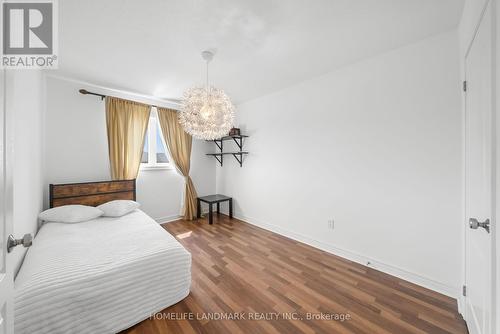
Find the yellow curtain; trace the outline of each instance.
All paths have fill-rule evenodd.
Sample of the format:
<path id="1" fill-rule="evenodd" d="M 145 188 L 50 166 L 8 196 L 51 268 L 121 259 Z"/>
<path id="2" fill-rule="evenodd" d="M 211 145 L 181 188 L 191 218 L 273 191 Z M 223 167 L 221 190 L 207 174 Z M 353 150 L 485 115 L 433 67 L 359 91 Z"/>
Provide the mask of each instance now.
<path id="1" fill-rule="evenodd" d="M 119 99 L 114 97 L 106 97 L 106 115 L 108 142 L 111 176 L 113 180 L 119 180 L 134 179 L 137 177 L 143 150 L 144 139 L 150 117 L 151 106 L 131 101 Z"/>
<path id="2" fill-rule="evenodd" d="M 196 218 L 197 212 L 196 200 L 197 194 L 193 183 L 189 175 L 190 167 L 190 160 L 192 144 L 192 137 L 184 131 L 178 121 L 177 111 L 171 109 L 161 108 L 157 108 L 159 121 L 165 141 L 171 156 L 179 173 L 185 177 L 185 190 L 184 205 L 180 212 L 186 220 L 191 220 Z"/>

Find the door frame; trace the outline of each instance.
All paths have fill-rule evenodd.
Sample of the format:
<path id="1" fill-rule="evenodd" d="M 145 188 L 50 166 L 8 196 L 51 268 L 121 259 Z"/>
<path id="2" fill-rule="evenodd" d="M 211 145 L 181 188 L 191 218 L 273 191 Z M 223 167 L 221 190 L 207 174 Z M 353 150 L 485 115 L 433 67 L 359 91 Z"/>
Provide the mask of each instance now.
<path id="1" fill-rule="evenodd" d="M 481 24 L 488 8 L 490 5 L 491 25 L 491 52 L 492 66 L 491 99 L 491 181 L 492 185 L 491 190 L 491 215 L 490 219 L 491 237 L 491 280 L 492 284 L 491 315 L 491 333 L 495 333 L 496 329 L 500 328 L 500 308 L 498 304 L 500 301 L 500 284 L 496 283 L 500 275 L 500 257 L 497 256 L 497 249 L 500 249 L 500 229 L 496 228 L 497 217 L 500 217 L 500 205 L 496 204 L 497 198 L 500 198 L 500 181 L 497 176 L 500 175 L 500 154 L 497 153 L 500 148 L 500 136 L 497 135 L 497 130 L 500 126 L 500 113 L 497 113 L 497 93 L 500 97 L 500 71 L 499 64 L 496 57 L 500 54 L 500 33 L 497 20 L 500 14 L 500 6 L 496 5 L 498 0 L 485 0 L 479 16 L 475 25 L 473 34 L 467 45 L 466 51 L 463 60 L 464 81 L 467 82 L 467 59 L 477 35 Z M 463 287 L 467 286 L 466 272 L 467 268 L 467 234 L 469 227 L 466 206 L 466 198 L 467 194 L 466 145 L 467 113 L 466 106 L 467 92 L 463 93 L 463 107 L 462 111 L 463 125 L 462 147 L 463 157 L 462 161 L 463 179 L 463 205 L 462 209 L 463 225 L 463 232 L 462 241 L 463 247 L 462 258 L 463 268 L 462 277 Z M 458 301 L 459 309 L 460 313 L 465 316 L 467 305 L 467 296 L 460 294 Z"/>
<path id="2" fill-rule="evenodd" d="M 4 326 L 6 333 L 14 333 L 14 267 L 11 256 L 8 256 L 6 249 L 7 236 L 13 233 L 13 162 L 12 158 L 13 154 L 13 114 L 8 110 L 7 101 L 8 70 L 0 69 L 0 116 L 2 119 L 0 123 L 0 139 L 3 143 L 3 148 L 0 152 L 2 155 L 0 171 L 1 173 L 0 190 L 1 194 L 0 199 L 0 215 L 2 216 L 3 224 L 0 221 L 0 229 L 4 229 L 0 235 L 3 239 L 1 244 L 5 251 L 0 254 L 3 258 L 5 269 L 5 275 L 3 278 L 9 283 L 3 284 L 2 289 L 6 288 L 8 291 L 1 291 L 7 295 L 6 307 L 0 311 L 5 319 L 5 324 L 0 324 L 0 326 Z"/>
<path id="3" fill-rule="evenodd" d="M 500 96 L 500 63 L 497 58 L 500 57 L 500 5 L 497 0 L 492 1 L 493 22 L 493 53 L 494 51 L 493 64 L 494 71 L 493 106 L 494 110 L 493 115 L 494 132 L 492 134 L 494 138 L 493 145 L 494 153 L 493 160 L 494 166 L 493 171 L 495 185 L 494 198 L 494 208 L 492 220 L 494 224 L 492 233 L 495 240 L 493 244 L 495 253 L 495 259 L 496 268 L 494 268 L 495 277 L 494 278 L 497 283 L 500 279 L 500 229 L 496 227 L 496 223 L 499 219 L 500 215 L 500 205 L 496 205 L 500 199 L 500 132 L 497 130 L 500 129 L 500 104 L 499 100 Z M 494 321 L 493 325 L 497 332 L 500 328 L 500 283 L 495 287 L 496 291 L 494 295 Z"/>

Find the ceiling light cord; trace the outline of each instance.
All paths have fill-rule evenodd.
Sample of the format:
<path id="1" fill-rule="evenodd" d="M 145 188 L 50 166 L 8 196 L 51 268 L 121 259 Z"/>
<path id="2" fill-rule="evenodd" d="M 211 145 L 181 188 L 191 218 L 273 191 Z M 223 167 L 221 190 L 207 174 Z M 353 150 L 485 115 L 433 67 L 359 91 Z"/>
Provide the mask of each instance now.
<path id="1" fill-rule="evenodd" d="M 206 85 L 205 89 L 206 93 L 206 101 L 208 104 L 209 100 L 209 94 L 210 96 L 209 90 L 210 92 L 209 83 L 209 64 L 210 62 L 213 58 L 214 54 L 212 51 L 206 50 L 201 53 L 202 57 L 206 62 Z"/>
<path id="2" fill-rule="evenodd" d="M 209 62 L 207 59 L 206 64 L 206 88 L 208 92 L 209 82 Z"/>
<path id="3" fill-rule="evenodd" d="M 205 89 L 206 93 L 206 102 L 208 105 L 209 101 L 209 60 L 207 60 L 206 63 L 206 85 Z"/>

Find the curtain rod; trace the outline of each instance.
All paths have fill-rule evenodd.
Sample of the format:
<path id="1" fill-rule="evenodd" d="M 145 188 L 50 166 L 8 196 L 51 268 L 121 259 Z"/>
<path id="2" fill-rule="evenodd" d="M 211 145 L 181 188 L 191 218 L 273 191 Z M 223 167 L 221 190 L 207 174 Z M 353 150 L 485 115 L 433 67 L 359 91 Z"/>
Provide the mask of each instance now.
<path id="1" fill-rule="evenodd" d="M 105 95 L 92 92 L 90 92 L 84 89 L 80 89 L 79 92 L 84 95 L 93 95 L 101 97 L 101 100 L 105 100 L 103 99 L 107 96 Z"/>
<path id="2" fill-rule="evenodd" d="M 85 89 L 80 89 L 79 92 L 84 95 L 91 95 L 98 96 L 102 99 L 100 100 L 104 100 L 107 96 L 114 97 L 114 96 L 100 94 L 88 91 Z M 152 106 L 150 107 L 161 108 L 168 108 L 166 107 L 160 107 L 156 105 L 149 104 L 141 102 L 137 102 L 144 104 Z M 138 101 L 128 100 L 131 101 L 136 102 Z M 170 108 L 168 109 L 172 109 L 174 110 L 176 109 Z M 127 100 L 129 99 L 125 99 L 123 100 Z M 117 96 L 116 98 L 118 98 Z"/>

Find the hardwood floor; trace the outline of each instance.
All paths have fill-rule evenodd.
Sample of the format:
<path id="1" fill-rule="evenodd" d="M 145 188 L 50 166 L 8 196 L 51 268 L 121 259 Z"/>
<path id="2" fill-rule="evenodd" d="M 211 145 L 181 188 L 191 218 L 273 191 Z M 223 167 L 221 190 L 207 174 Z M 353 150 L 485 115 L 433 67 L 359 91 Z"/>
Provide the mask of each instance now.
<path id="1" fill-rule="evenodd" d="M 214 218 L 214 224 L 210 225 L 203 219 L 191 222 L 177 221 L 163 225 L 165 229 L 175 236 L 192 254 L 192 286 L 190 295 L 182 301 L 156 314 L 155 319 L 146 320 L 123 332 L 131 334 L 142 333 L 359 333 L 467 333 L 467 329 L 461 316 L 457 312 L 456 301 L 448 297 L 361 265 L 349 261 L 240 221 L 221 215 Z M 314 319 L 310 317 L 335 317 L 350 316 L 350 320 Z M 207 319 L 207 316 L 231 318 L 215 320 Z M 238 316 L 242 319 L 230 319 Z"/>

